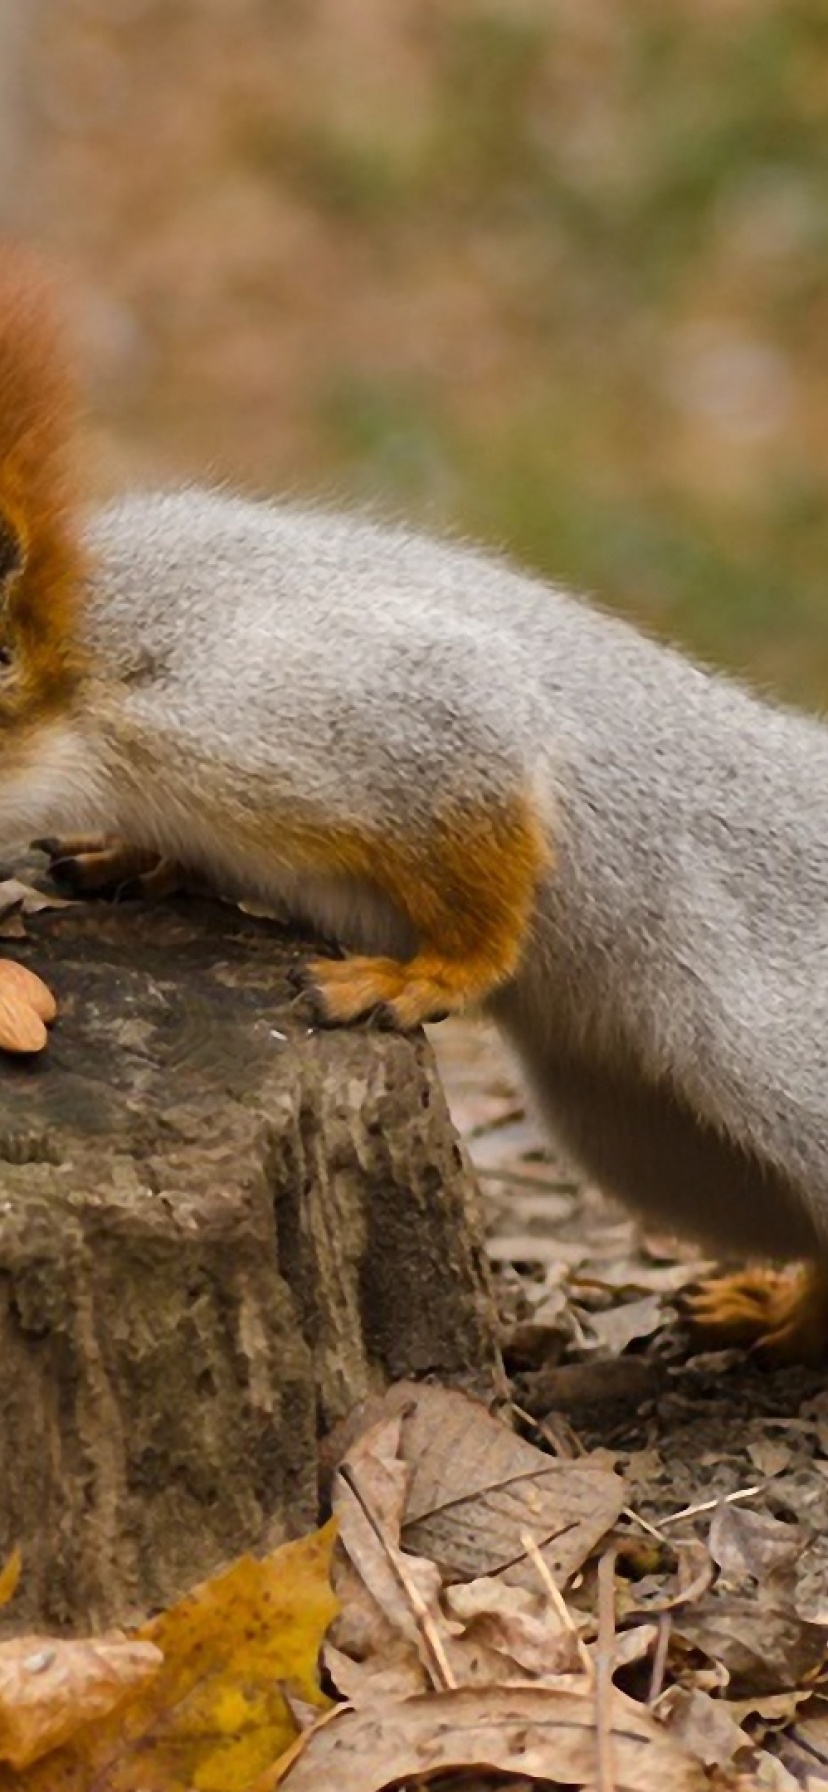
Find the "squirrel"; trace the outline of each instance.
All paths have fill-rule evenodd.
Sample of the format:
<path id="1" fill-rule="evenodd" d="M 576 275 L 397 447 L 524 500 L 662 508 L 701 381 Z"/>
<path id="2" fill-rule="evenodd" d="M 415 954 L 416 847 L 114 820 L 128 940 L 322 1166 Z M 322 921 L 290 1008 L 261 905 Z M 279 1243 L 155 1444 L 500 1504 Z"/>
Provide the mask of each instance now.
<path id="1" fill-rule="evenodd" d="M 770 1358 L 817 1357 L 828 1347 L 828 729 L 816 720 L 775 706 L 595 607 L 470 546 L 295 502 L 253 501 L 204 489 L 130 495 L 87 512 L 74 495 L 75 405 L 51 291 L 25 257 L 5 253 L 0 281 L 0 827 L 7 839 L 72 829 L 125 838 L 137 866 L 172 857 L 230 893 L 280 904 L 344 946 L 347 956 L 309 961 L 302 981 L 320 1022 L 348 1024 L 370 1016 L 405 1030 L 473 1005 L 492 1018 L 513 1049 L 554 1135 L 599 1185 L 650 1219 L 747 1258 L 804 1262 L 797 1277 L 756 1268 L 711 1282 L 695 1296 L 693 1319 L 710 1340 L 760 1341 Z"/>

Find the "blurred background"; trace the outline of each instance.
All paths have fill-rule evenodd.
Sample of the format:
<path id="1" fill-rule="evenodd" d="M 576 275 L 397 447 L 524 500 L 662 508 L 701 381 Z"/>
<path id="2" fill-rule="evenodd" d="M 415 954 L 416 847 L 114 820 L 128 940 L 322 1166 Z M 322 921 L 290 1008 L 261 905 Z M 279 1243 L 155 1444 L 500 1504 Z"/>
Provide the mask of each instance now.
<path id="1" fill-rule="evenodd" d="M 61 258 L 96 422 L 91 456 L 98 487 L 209 476 L 259 492 L 286 488 L 374 501 L 436 527 L 455 527 L 502 546 L 550 576 L 585 589 L 705 655 L 815 705 L 828 701 L 828 11 L 820 0 L 3 0 L 0 9 L 0 226 L 32 236 Z"/>

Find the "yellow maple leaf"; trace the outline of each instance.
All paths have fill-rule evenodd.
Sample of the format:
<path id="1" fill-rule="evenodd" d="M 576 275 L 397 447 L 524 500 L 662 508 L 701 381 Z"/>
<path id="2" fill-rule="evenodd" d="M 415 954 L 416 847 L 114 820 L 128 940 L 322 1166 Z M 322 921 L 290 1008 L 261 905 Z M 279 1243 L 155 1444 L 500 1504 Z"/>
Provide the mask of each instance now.
<path id="1" fill-rule="evenodd" d="M 0 1768 L 0 1792 L 231 1792 L 243 1792 L 295 1742 L 298 1727 L 286 1694 L 323 1711 L 330 1702 L 319 1691 L 316 1662 L 323 1637 L 338 1607 L 328 1580 L 335 1528 L 332 1522 L 315 1535 L 281 1547 L 261 1562 L 246 1556 L 135 1633 L 135 1640 L 156 1644 L 165 1658 L 152 1680 L 127 1696 L 107 1718 L 82 1724 L 69 1743 L 21 1774 Z"/>

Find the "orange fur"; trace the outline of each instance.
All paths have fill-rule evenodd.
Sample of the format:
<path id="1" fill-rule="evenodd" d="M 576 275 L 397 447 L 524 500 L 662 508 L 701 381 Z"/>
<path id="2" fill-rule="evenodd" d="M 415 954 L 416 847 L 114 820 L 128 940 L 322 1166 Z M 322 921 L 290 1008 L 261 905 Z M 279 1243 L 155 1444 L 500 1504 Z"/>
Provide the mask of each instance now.
<path id="1" fill-rule="evenodd" d="M 777 1271 L 762 1267 L 711 1279 L 684 1303 L 698 1340 L 709 1348 L 754 1346 L 768 1363 L 819 1362 L 828 1354 L 828 1263 L 813 1262 L 792 1271 Z"/>
<path id="2" fill-rule="evenodd" d="M 14 657 L 0 685 L 0 721 L 22 715 L 35 720 L 64 705 L 78 677 L 77 620 L 83 576 L 83 558 L 77 525 L 71 459 L 75 405 L 74 384 L 62 350 L 53 292 L 32 257 L 20 249 L 0 245 L 0 533 L 7 544 L 16 542 L 18 564 L 0 585 L 0 641 Z"/>
<path id="3" fill-rule="evenodd" d="M 438 1013 L 453 1012 L 481 999 L 511 974 L 520 958 L 537 885 L 548 854 L 540 825 L 528 803 L 516 799 L 512 811 L 481 810 L 436 820 L 427 847 L 418 853 L 415 842 L 405 845 L 390 838 L 379 843 L 352 833 L 346 841 L 327 838 L 324 869 L 347 869 L 381 889 L 410 924 L 421 945 L 411 961 L 355 956 L 344 961 L 314 960 L 306 968 L 326 1020 L 346 1023 L 376 1008 L 386 1009 L 395 1024 L 409 1030 Z"/>
<path id="4" fill-rule="evenodd" d="M 296 818 L 251 825 L 245 813 L 237 813 L 224 837 L 228 857 L 248 844 L 259 859 L 269 844 L 275 864 L 287 863 L 296 870 L 363 882 L 384 894 L 408 922 L 420 946 L 410 961 L 357 955 L 342 961 L 319 959 L 307 965 L 307 985 L 326 1021 L 347 1023 L 381 1007 L 400 1028 L 411 1029 L 439 1013 L 455 1011 L 480 1000 L 514 971 L 523 947 L 536 889 L 550 854 L 541 825 L 528 801 L 515 798 L 511 808 L 456 812 L 435 819 L 426 839 L 377 836 L 336 825 L 314 828 Z M 124 876 L 122 850 L 110 840 L 77 839 L 52 842 L 51 855 L 66 862 L 67 876 L 81 889 L 100 887 Z M 221 838 L 223 817 L 215 807 L 212 811 L 216 837 Z"/>

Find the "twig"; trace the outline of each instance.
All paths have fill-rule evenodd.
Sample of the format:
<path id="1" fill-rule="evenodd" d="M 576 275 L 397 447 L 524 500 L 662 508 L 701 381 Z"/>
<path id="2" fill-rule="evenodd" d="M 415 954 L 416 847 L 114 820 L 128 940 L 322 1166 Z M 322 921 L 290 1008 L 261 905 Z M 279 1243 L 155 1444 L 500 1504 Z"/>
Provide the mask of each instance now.
<path id="1" fill-rule="evenodd" d="M 654 1652 L 648 1701 L 649 1706 L 653 1706 L 660 1695 L 663 1687 L 672 1622 L 672 1615 L 670 1611 L 662 1611 L 658 1617 L 658 1633 Z"/>
<path id="2" fill-rule="evenodd" d="M 630 1507 L 623 1507 L 621 1515 L 634 1522 L 638 1525 L 648 1534 L 661 1543 L 666 1541 L 661 1531 Z"/>
<path id="3" fill-rule="evenodd" d="M 686 1507 L 661 1519 L 661 1526 L 669 1525 L 684 1519 L 715 1510 L 720 1505 L 733 1503 L 754 1497 L 763 1491 L 763 1486 L 759 1484 Z"/>
<path id="4" fill-rule="evenodd" d="M 546 1422 L 533 1416 L 514 1401 L 510 1401 L 511 1410 L 520 1420 L 529 1425 L 548 1444 L 553 1455 L 563 1460 L 573 1460 L 585 1453 L 585 1448 L 571 1426 L 567 1425 L 568 1436 L 564 1439 Z M 567 1445 L 571 1454 L 566 1454 Z"/>
<path id="5" fill-rule="evenodd" d="M 427 1652 L 432 1657 L 432 1678 L 446 1690 L 457 1690 L 457 1681 L 449 1662 L 437 1627 L 419 1590 L 403 1566 L 401 1553 L 392 1547 L 365 1499 L 348 1464 L 341 1464 L 339 1474 L 353 1495 L 385 1554 L 391 1568 L 412 1608 Z"/>
<path id="6" fill-rule="evenodd" d="M 555 1178 L 538 1177 L 496 1166 L 475 1166 L 475 1175 L 480 1181 L 491 1180 L 513 1184 L 539 1192 L 565 1194 L 573 1196 L 578 1192 L 578 1185 L 569 1180 Z M 471 1138 L 475 1137 L 474 1133 L 467 1135 Z"/>
<path id="7" fill-rule="evenodd" d="M 598 1635 L 596 1649 L 596 1676 L 597 1782 L 598 1792 L 615 1792 L 615 1783 L 612 1738 L 612 1672 L 615 1631 L 615 1572 L 616 1550 L 613 1545 L 601 1556 L 598 1566 Z"/>
<path id="8" fill-rule="evenodd" d="M 563 1627 L 573 1636 L 583 1668 L 591 1680 L 594 1676 L 594 1665 L 565 1601 L 534 1538 L 528 1532 L 521 1532 L 520 1541 L 528 1557 L 532 1562 L 554 1609 Z"/>

